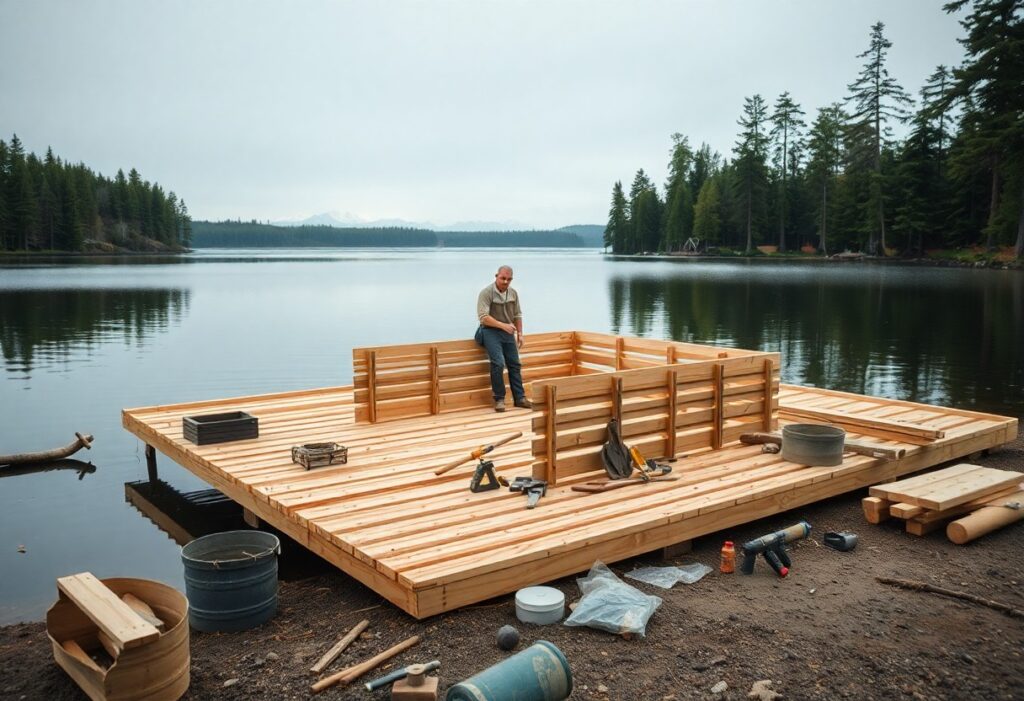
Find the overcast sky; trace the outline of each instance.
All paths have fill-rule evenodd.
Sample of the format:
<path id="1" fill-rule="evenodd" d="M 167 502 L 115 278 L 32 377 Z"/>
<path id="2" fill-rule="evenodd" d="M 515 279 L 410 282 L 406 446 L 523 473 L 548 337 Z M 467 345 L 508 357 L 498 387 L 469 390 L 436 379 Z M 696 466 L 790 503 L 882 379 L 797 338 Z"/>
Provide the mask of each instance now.
<path id="1" fill-rule="evenodd" d="M 891 42 L 889 70 L 913 96 L 937 64 L 956 65 L 962 60 L 961 27 L 936 1 L 624 1 L 254 2 L 224 2 L 0 0 L 0 139 L 16 132 L 28 150 L 80 161 L 107 175 L 132 168 L 185 198 L 194 219 L 296 219 L 331 210 L 368 219 L 397 218 L 443 225 L 466 220 L 500 221 L 540 228 L 606 221 L 613 181 L 628 183 L 641 166 L 662 184 L 674 131 L 686 134 L 695 146 L 705 140 L 724 155 L 732 150 L 744 96 L 760 93 L 769 101 L 788 89 L 812 120 L 817 108 L 843 98 L 858 72 L 872 23 L 881 19 Z"/>

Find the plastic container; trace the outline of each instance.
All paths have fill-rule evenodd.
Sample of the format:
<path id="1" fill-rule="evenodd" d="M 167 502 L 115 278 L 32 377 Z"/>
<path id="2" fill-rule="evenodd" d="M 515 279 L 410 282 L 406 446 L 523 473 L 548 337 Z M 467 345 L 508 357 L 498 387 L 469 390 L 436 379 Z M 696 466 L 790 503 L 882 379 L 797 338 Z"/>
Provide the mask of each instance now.
<path id="1" fill-rule="evenodd" d="M 782 427 L 782 458 L 787 461 L 808 466 L 836 466 L 842 463 L 845 438 L 845 431 L 840 427 L 814 424 L 793 424 Z"/>
<path id="2" fill-rule="evenodd" d="M 542 586 L 526 587 L 518 591 L 515 598 L 517 618 L 522 622 L 542 625 L 560 622 L 564 615 L 565 598 L 563 593 L 555 588 Z"/>
<path id="3" fill-rule="evenodd" d="M 733 541 L 725 541 L 721 550 L 721 556 L 720 571 L 723 573 L 733 573 L 735 570 L 735 549 Z"/>
<path id="4" fill-rule="evenodd" d="M 232 632 L 246 630 L 262 624 L 274 616 L 277 609 L 279 539 L 274 535 L 258 531 L 230 531 L 204 536 L 189 543 L 182 548 L 182 558 L 185 568 L 186 593 L 189 601 L 189 622 L 193 628 L 206 632 Z"/>
<path id="5" fill-rule="evenodd" d="M 452 687 L 447 692 L 446 701 L 562 701 L 570 696 L 572 689 L 572 675 L 566 658 L 556 646 L 546 641 L 539 641 L 528 648 Z"/>

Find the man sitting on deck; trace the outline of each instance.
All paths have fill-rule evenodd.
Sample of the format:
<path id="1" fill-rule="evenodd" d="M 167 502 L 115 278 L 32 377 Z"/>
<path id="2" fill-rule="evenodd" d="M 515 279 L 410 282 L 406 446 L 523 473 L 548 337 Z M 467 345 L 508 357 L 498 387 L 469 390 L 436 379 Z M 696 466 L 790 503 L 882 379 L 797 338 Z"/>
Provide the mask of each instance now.
<path id="1" fill-rule="evenodd" d="M 505 388 L 503 370 L 507 367 L 515 407 L 532 408 L 532 404 L 525 394 L 521 373 L 521 366 L 518 350 L 523 344 L 522 315 L 518 294 L 510 285 L 513 278 L 513 270 L 508 266 L 501 266 L 496 273 L 494 284 L 486 286 L 478 296 L 477 313 L 480 324 L 475 336 L 476 341 L 486 349 L 490 363 L 490 375 L 495 411 L 505 412 Z"/>

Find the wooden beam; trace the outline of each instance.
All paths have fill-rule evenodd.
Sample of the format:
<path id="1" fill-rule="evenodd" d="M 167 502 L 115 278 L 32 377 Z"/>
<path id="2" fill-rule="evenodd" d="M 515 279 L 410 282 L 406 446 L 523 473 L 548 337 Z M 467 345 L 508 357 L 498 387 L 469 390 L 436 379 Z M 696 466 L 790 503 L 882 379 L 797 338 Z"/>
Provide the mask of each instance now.
<path id="1" fill-rule="evenodd" d="M 677 431 L 677 372 L 670 369 L 667 374 L 668 408 L 666 457 L 670 459 L 675 458 L 676 449 Z M 674 351 L 674 348 L 670 346 L 670 351 Z M 674 352 L 669 354 L 674 357 Z"/>
<path id="2" fill-rule="evenodd" d="M 547 482 L 552 486 L 557 484 L 557 463 L 556 459 L 557 449 L 556 417 L 557 407 L 557 391 L 555 387 L 548 384 L 545 388 L 546 400 L 546 422 L 547 460 L 548 464 L 547 471 Z"/>
<path id="3" fill-rule="evenodd" d="M 431 398 L 431 414 L 434 415 L 438 414 L 440 410 L 440 389 L 438 371 L 438 350 L 436 344 L 430 348 L 430 376 Z"/>
<path id="4" fill-rule="evenodd" d="M 145 453 L 147 468 L 148 478 L 150 482 L 155 482 L 159 479 L 157 467 L 156 452 L 155 448 L 147 443 L 145 447 Z"/>
<path id="5" fill-rule="evenodd" d="M 781 404 L 780 413 L 799 419 L 815 419 L 842 426 L 847 426 L 857 432 L 865 432 L 857 429 L 873 429 L 931 440 L 935 440 L 945 437 L 945 431 L 897 421 L 852 414 L 824 409 L 811 408 L 788 404 Z"/>
<path id="6" fill-rule="evenodd" d="M 724 422 L 723 409 L 724 379 L 723 366 L 716 363 L 713 367 L 713 394 L 714 404 L 712 438 L 712 449 L 717 450 L 722 447 L 723 437 L 723 426 Z"/>
<path id="7" fill-rule="evenodd" d="M 774 369 L 774 364 L 770 358 L 766 358 L 764 362 L 764 401 L 763 430 L 769 432 L 773 430 L 773 403 L 774 395 L 773 391 Z"/>
<path id="8" fill-rule="evenodd" d="M 615 346 L 615 369 L 618 371 L 623 369 L 624 349 L 624 338 L 620 336 L 617 336 Z"/>
<path id="9" fill-rule="evenodd" d="M 613 418 L 617 420 L 621 426 L 622 416 L 622 402 L 623 382 L 621 377 L 611 377 L 611 391 L 612 413 Z"/>
<path id="10" fill-rule="evenodd" d="M 376 380 L 376 350 L 368 351 L 367 360 L 368 401 L 369 417 L 370 423 L 376 423 L 377 419 Z"/>

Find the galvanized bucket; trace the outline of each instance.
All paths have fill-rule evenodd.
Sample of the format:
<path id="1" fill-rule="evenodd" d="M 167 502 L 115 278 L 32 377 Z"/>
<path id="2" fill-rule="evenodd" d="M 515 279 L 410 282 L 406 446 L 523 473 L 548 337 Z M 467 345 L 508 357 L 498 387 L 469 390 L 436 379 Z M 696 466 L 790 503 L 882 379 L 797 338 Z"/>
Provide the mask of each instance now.
<path id="1" fill-rule="evenodd" d="M 568 698 L 572 691 L 572 675 L 566 658 L 556 646 L 546 641 L 539 641 L 530 647 L 452 687 L 447 692 L 446 701 L 561 701 Z"/>
<path id="2" fill-rule="evenodd" d="M 186 594 L 189 601 L 189 623 L 197 630 L 207 632 L 232 632 L 246 630 L 262 624 L 274 616 L 277 609 L 279 539 L 274 535 L 258 531 L 230 531 L 208 535 L 194 540 L 183 547 L 181 556 L 185 567 Z"/>
<path id="3" fill-rule="evenodd" d="M 839 427 L 815 424 L 793 424 L 782 427 L 782 446 L 781 455 L 784 460 L 806 466 L 836 466 L 842 464 L 845 439 L 845 431 Z"/>

